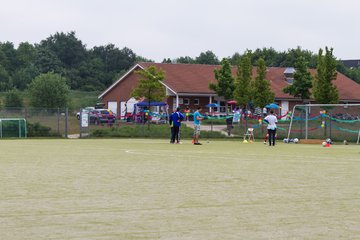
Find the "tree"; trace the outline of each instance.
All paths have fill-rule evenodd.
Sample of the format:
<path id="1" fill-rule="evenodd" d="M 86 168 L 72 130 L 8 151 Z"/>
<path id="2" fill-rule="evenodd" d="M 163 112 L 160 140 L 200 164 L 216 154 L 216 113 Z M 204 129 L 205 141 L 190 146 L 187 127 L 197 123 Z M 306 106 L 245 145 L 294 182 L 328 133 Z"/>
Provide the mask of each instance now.
<path id="1" fill-rule="evenodd" d="M 204 52 L 206 53 L 202 52 L 196 59 L 196 63 L 199 64 L 219 65 L 219 61 L 217 57 L 213 52 L 208 50 L 208 51 Z"/>
<path id="2" fill-rule="evenodd" d="M 41 74 L 34 79 L 29 86 L 29 94 L 30 102 L 31 106 L 36 107 L 55 108 L 62 107 L 66 107 L 68 103 L 68 99 L 69 89 L 68 85 L 66 84 L 66 80 L 58 74 L 52 73 L 47 73 L 45 74 Z"/>
<path id="3" fill-rule="evenodd" d="M 64 66 L 69 67 L 75 67 L 79 65 L 82 61 L 86 59 L 87 53 L 86 49 L 81 40 L 76 38 L 74 30 L 68 33 L 58 32 L 44 40 L 41 41 L 38 47 L 47 49 L 54 53 L 60 60 Z"/>
<path id="4" fill-rule="evenodd" d="M 186 57 L 180 57 L 175 60 L 175 63 L 188 64 L 194 64 L 196 63 L 194 59 L 188 56 L 184 56 Z"/>
<path id="5" fill-rule="evenodd" d="M 11 89 L 12 87 L 12 80 L 9 74 L 5 68 L 0 64 L 0 91 L 6 91 Z"/>
<path id="6" fill-rule="evenodd" d="M 313 90 L 313 94 L 316 101 L 321 104 L 333 104 L 338 103 L 339 97 L 337 88 L 333 85 L 332 81 L 336 79 L 337 74 L 336 69 L 336 65 L 337 65 L 335 57 L 333 55 L 333 47 L 329 50 L 326 46 L 325 51 L 325 55 L 323 55 L 323 50 L 321 49 L 319 50 L 318 57 L 317 73 L 315 77 Z"/>
<path id="7" fill-rule="evenodd" d="M 171 64 L 172 62 L 170 58 L 166 58 L 168 59 L 164 58 L 162 62 L 162 63 L 166 63 Z"/>
<path id="8" fill-rule="evenodd" d="M 230 59 L 230 64 L 236 66 L 238 65 L 241 60 L 241 56 L 237 51 Z"/>
<path id="9" fill-rule="evenodd" d="M 227 105 L 228 100 L 229 100 L 233 99 L 233 95 L 235 87 L 234 80 L 232 74 L 230 62 L 226 59 L 224 58 L 221 62 L 222 67 L 219 69 L 215 69 L 214 72 L 217 83 L 210 83 L 209 86 L 210 89 L 216 92 L 217 95 L 224 98 L 226 101 L 226 113 L 228 108 Z"/>
<path id="10" fill-rule="evenodd" d="M 269 81 L 265 79 L 266 73 L 266 66 L 265 61 L 263 58 L 259 58 L 257 62 L 257 75 L 254 81 L 253 82 L 253 95 L 252 93 L 254 105 L 257 107 L 263 108 L 268 104 L 273 102 L 275 96 L 274 92 L 272 92 L 271 88 L 270 83 Z"/>
<path id="11" fill-rule="evenodd" d="M 13 90 L 8 91 L 5 96 L 4 105 L 6 107 L 23 107 L 23 99 L 19 92 L 17 90 L 13 89 Z"/>
<path id="12" fill-rule="evenodd" d="M 132 91 L 131 96 L 136 98 L 137 99 L 144 97 L 145 97 L 149 104 L 148 106 L 148 110 L 150 110 L 150 102 L 154 101 L 156 102 L 163 101 L 166 96 L 165 87 L 160 83 L 164 80 L 165 76 L 163 71 L 161 70 L 158 71 L 155 66 L 151 66 L 147 68 L 142 70 L 141 70 L 134 72 L 140 75 L 140 77 L 139 82 L 136 88 Z M 148 128 L 150 128 L 150 121 L 148 121 Z"/>
<path id="13" fill-rule="evenodd" d="M 166 96 L 165 89 L 163 85 L 161 83 L 164 79 L 165 76 L 163 71 L 161 70 L 158 71 L 155 66 L 150 66 L 150 67 L 143 70 L 136 71 L 135 73 L 139 74 L 140 76 L 139 82 L 136 88 L 132 91 L 131 96 L 136 98 L 137 99 L 144 97 L 145 97 L 147 101 L 151 102 L 152 101 L 163 101 Z"/>
<path id="14" fill-rule="evenodd" d="M 37 50 L 34 64 L 39 70 L 39 72 L 44 73 L 52 72 L 57 73 L 61 73 L 63 70 L 63 66 L 60 60 L 53 52 L 48 49 L 44 48 L 38 48 Z"/>
<path id="15" fill-rule="evenodd" d="M 293 84 L 290 85 L 284 88 L 282 92 L 287 93 L 295 97 L 299 97 L 303 100 L 308 99 L 310 99 L 310 94 L 311 96 L 310 90 L 312 87 L 312 77 L 309 71 L 308 70 L 308 64 L 304 57 L 300 56 L 297 60 L 295 64 L 295 71 Z"/>
<path id="16" fill-rule="evenodd" d="M 13 75 L 12 78 L 13 85 L 16 89 L 21 90 L 25 90 L 34 78 L 39 75 L 39 71 L 38 70 L 33 64 L 30 64 L 26 67 L 18 69 Z"/>
<path id="17" fill-rule="evenodd" d="M 24 42 L 20 43 L 16 51 L 16 55 L 18 64 L 18 68 L 25 68 L 32 64 L 34 62 L 36 55 L 36 51 L 35 47 L 31 44 L 27 42 Z"/>
<path id="18" fill-rule="evenodd" d="M 240 62 L 237 67 L 237 76 L 235 81 L 235 85 L 234 98 L 240 106 L 246 108 L 248 104 L 251 99 L 251 86 L 252 74 L 251 55 L 252 55 L 251 51 L 247 51 L 243 56 Z"/>
<path id="19" fill-rule="evenodd" d="M 18 64 L 16 56 L 16 51 L 12 42 L 8 42 L 2 43 L 0 41 L 0 65 L 2 65 L 8 73 L 11 77 L 11 75 L 16 69 L 18 65 Z"/>

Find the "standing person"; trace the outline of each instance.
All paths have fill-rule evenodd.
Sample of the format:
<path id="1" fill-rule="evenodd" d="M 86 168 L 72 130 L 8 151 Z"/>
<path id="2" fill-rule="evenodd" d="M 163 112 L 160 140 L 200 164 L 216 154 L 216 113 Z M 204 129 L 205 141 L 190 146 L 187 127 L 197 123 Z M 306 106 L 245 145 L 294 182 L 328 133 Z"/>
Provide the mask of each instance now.
<path id="1" fill-rule="evenodd" d="M 269 146 L 275 146 L 276 132 L 276 128 L 277 128 L 276 124 L 277 122 L 277 118 L 274 114 L 274 112 L 271 108 L 270 113 L 270 114 L 264 118 L 264 121 L 268 123 L 267 130 L 268 130 Z"/>
<path id="2" fill-rule="evenodd" d="M 198 107 L 196 112 L 194 114 L 194 134 L 192 143 L 195 145 L 203 145 L 197 141 L 200 135 L 200 128 L 201 122 L 204 118 L 204 116 L 200 113 L 202 109 L 201 107 Z"/>
<path id="3" fill-rule="evenodd" d="M 231 132 L 233 127 L 233 117 L 228 116 L 226 119 L 227 130 L 228 136 L 231 136 Z"/>
<path id="4" fill-rule="evenodd" d="M 180 130 L 181 122 L 184 118 L 184 115 L 180 113 L 180 107 L 177 107 L 176 112 L 174 112 L 171 116 L 173 126 L 173 130 L 171 142 L 174 143 L 176 138 L 176 143 L 179 144 L 180 142 Z"/>
<path id="5" fill-rule="evenodd" d="M 185 120 L 188 121 L 189 121 L 189 117 L 190 111 L 189 107 L 186 107 L 185 112 Z"/>
<path id="6" fill-rule="evenodd" d="M 267 109 L 265 106 L 262 111 L 263 113 L 263 114 L 264 119 L 267 115 Z"/>
<path id="7" fill-rule="evenodd" d="M 172 116 L 173 112 L 169 117 L 169 126 L 171 135 L 170 139 L 170 143 L 174 143 L 173 139 L 174 137 L 173 138 L 174 134 L 174 129 Z"/>

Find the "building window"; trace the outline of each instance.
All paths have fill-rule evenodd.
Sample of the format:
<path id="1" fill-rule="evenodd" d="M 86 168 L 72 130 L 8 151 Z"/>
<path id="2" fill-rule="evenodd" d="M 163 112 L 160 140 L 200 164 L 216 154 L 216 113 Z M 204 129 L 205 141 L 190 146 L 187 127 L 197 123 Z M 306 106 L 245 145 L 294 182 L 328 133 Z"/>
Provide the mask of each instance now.
<path id="1" fill-rule="evenodd" d="M 293 84 L 294 80 L 294 78 L 286 78 L 287 83 L 289 84 Z"/>
<path id="2" fill-rule="evenodd" d="M 185 105 L 190 105 L 190 99 L 188 98 L 184 98 L 184 102 L 183 100 L 184 104 Z"/>
<path id="3" fill-rule="evenodd" d="M 199 105 L 199 100 L 200 99 L 196 98 L 194 100 L 194 105 Z"/>

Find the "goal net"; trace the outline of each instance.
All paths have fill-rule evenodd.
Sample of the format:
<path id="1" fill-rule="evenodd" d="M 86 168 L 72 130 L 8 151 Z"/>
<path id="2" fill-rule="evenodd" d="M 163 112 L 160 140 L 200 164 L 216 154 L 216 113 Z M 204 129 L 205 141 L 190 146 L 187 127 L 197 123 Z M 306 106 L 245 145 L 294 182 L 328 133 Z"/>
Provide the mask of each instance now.
<path id="1" fill-rule="evenodd" d="M 27 133 L 26 120 L 22 118 L 0 118 L 0 137 L 3 138 L 25 138 L 27 137 Z"/>
<path id="2" fill-rule="evenodd" d="M 292 112 L 287 133 L 287 138 L 289 139 L 293 138 L 304 139 L 324 139 L 329 138 L 334 141 L 338 141 L 357 142 L 360 134 L 360 104 L 308 104 L 306 105 L 295 105 Z"/>

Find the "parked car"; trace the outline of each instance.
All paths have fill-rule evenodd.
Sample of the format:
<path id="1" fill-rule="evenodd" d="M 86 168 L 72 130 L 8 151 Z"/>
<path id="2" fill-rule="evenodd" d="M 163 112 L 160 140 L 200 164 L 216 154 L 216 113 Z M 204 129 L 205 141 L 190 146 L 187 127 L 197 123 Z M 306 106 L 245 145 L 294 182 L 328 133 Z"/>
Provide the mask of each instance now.
<path id="1" fill-rule="evenodd" d="M 116 118 L 115 114 L 114 114 L 110 111 L 106 109 L 95 109 L 89 112 L 89 120 L 90 124 L 109 123 L 114 123 Z"/>
<path id="2" fill-rule="evenodd" d="M 82 109 L 83 114 L 84 113 L 88 113 L 96 109 L 94 108 L 96 107 L 86 107 Z M 80 119 L 80 112 L 77 112 L 76 116 L 79 121 Z"/>

